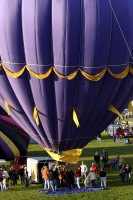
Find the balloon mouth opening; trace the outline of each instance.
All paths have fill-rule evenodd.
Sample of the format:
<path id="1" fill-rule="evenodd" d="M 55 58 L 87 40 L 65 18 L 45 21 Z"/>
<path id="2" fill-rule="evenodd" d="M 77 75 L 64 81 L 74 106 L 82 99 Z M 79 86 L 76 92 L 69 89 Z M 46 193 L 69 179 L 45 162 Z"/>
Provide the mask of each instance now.
<path id="1" fill-rule="evenodd" d="M 44 148 L 44 149 L 54 160 L 59 161 L 60 161 L 73 164 L 77 163 L 79 160 L 79 158 L 82 152 L 82 149 L 75 149 L 59 152 L 59 153 L 54 151 L 50 149 Z"/>

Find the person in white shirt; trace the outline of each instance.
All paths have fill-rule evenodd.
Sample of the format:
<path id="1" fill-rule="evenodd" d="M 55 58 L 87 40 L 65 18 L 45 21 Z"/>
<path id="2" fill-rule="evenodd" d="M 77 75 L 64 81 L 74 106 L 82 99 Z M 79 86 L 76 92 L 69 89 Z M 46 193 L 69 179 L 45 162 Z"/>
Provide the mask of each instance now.
<path id="1" fill-rule="evenodd" d="M 85 165 L 83 161 L 82 162 L 82 163 L 80 167 L 81 167 L 81 173 L 82 183 L 86 177 L 87 170 L 88 170 L 86 165 Z"/>

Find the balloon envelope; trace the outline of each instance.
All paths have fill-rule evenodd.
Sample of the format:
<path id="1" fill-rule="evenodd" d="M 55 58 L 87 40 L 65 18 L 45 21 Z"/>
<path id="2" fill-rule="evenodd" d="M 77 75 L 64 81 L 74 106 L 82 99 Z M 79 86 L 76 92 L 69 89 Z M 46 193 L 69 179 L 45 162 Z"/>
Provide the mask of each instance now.
<path id="1" fill-rule="evenodd" d="M 133 1 L 129 0 L 122 1 L 120 0 L 61 0 L 27 0 L 0 0 L 0 54 L 1 58 L 0 79 L 0 102 L 3 108 L 5 108 L 5 101 L 7 102 L 6 107 L 15 121 L 20 125 L 42 146 L 58 152 L 78 148 L 82 148 L 108 126 L 115 118 L 116 114 L 108 110 L 109 105 L 113 105 L 121 113 L 133 96 L 132 58 L 133 46 L 133 10 Z"/>
<path id="2" fill-rule="evenodd" d="M 6 116 L 0 115 L 0 159 L 11 160 L 12 160 L 16 157 L 14 156 L 23 156 L 27 154 L 27 148 L 29 144 L 30 138 L 24 130 L 17 125 L 15 121 L 11 118 Z M 1 115 L 1 110 L 3 114 L 3 112 L 1 108 L 0 109 L 0 113 Z"/>

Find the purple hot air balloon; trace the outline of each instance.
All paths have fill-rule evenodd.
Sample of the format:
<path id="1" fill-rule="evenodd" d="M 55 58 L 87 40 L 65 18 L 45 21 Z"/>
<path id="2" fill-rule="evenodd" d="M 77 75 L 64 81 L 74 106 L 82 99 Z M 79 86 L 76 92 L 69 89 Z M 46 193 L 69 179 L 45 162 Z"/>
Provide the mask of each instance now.
<path id="1" fill-rule="evenodd" d="M 133 1 L 129 0 L 49 0 L 0 0 L 0 55 L 1 59 L 0 78 L 0 103 L 2 107 L 8 111 L 14 120 L 30 135 L 42 146 L 57 152 L 61 152 L 67 150 L 82 148 L 108 126 L 116 117 L 116 111 L 115 113 L 108 109 L 110 105 L 121 113 L 128 103 L 133 97 L 133 58 L 132 54 L 133 50 Z"/>

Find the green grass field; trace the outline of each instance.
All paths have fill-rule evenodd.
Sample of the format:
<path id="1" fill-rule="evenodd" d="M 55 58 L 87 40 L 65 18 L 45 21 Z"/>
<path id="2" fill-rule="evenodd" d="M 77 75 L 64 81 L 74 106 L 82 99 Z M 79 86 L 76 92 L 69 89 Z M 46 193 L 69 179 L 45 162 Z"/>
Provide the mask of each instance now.
<path id="1" fill-rule="evenodd" d="M 55 199 L 76 200 L 80 199 L 84 200 L 87 199 L 92 200 L 96 199 L 101 200 L 116 200 L 114 199 L 121 200 L 123 199 L 128 200 L 133 200 L 133 179 L 130 184 L 126 185 L 121 185 L 120 180 L 119 174 L 118 170 L 114 171 L 110 170 L 111 171 L 107 171 L 107 184 L 108 190 L 100 191 L 96 191 L 85 193 L 81 193 L 65 195 L 53 196 L 52 197 L 38 192 L 39 189 L 42 189 L 42 185 L 39 184 L 31 185 L 27 188 L 24 187 L 19 184 L 19 180 L 17 186 L 9 186 L 9 190 L 4 192 L 5 193 L 0 192 L 0 200 L 28 200 L 32 199 L 37 200 L 46 200 L 50 199 L 51 200 Z M 87 164 L 88 168 L 90 168 L 91 164 L 94 160 L 93 159 L 94 154 L 97 150 L 101 155 L 103 150 L 103 149 L 107 151 L 109 155 L 109 160 L 110 160 L 115 156 L 116 152 L 120 152 L 119 153 L 123 159 L 125 164 L 129 162 L 133 169 L 133 144 L 124 144 L 124 139 L 122 139 L 120 143 L 114 143 L 112 138 L 108 138 L 107 133 L 102 133 L 102 141 L 98 144 L 95 138 L 90 144 L 89 144 L 85 147 L 82 154 L 80 160 L 80 164 L 82 160 Z M 47 156 L 46 152 L 38 145 L 36 144 L 30 144 L 28 150 L 28 155 L 33 156 Z M 70 165 L 72 169 L 75 169 L 75 165 Z"/>

